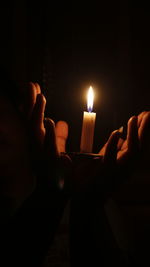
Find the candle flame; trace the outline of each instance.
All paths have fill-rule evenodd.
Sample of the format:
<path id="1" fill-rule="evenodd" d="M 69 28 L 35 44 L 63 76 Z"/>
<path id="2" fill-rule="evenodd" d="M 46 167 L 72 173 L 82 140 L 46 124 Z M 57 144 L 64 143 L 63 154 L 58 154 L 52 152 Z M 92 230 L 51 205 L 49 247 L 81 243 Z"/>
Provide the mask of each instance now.
<path id="1" fill-rule="evenodd" d="M 87 100 L 87 106 L 88 112 L 92 112 L 93 108 L 93 104 L 94 96 L 93 87 L 92 89 L 91 85 L 88 91 Z"/>

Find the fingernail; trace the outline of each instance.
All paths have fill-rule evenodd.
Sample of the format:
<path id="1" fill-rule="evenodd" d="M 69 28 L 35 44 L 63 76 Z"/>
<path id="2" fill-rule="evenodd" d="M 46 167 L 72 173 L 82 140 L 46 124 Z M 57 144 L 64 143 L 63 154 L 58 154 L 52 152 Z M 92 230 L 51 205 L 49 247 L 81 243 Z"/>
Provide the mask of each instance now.
<path id="1" fill-rule="evenodd" d="M 124 127 L 122 126 L 117 130 L 121 133 L 123 133 Z"/>

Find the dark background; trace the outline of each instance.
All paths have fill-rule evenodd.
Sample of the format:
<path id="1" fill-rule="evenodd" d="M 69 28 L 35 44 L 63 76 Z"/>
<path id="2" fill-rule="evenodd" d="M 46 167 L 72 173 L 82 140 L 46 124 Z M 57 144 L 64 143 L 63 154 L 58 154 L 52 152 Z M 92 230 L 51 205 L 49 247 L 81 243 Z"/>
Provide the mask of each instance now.
<path id="1" fill-rule="evenodd" d="M 97 151 L 107 138 L 111 131 L 123 125 L 131 115 L 137 114 L 143 110 L 149 109 L 149 66 L 150 56 L 149 47 L 150 43 L 149 36 L 149 7 L 144 2 L 122 1 L 117 0 L 113 1 L 98 1 L 98 3 L 81 1 L 79 5 L 77 1 L 71 1 L 69 5 L 64 2 L 40 1 L 18 0 L 7 2 L 1 6 L 1 49 L 0 54 L 2 64 L 6 66 L 10 71 L 14 79 L 20 82 L 25 81 L 38 81 L 42 87 L 43 91 L 47 98 L 47 114 L 56 121 L 59 120 L 65 120 L 69 123 L 70 129 L 68 150 L 79 151 L 80 138 L 83 112 L 86 108 L 86 100 L 85 96 L 87 88 L 92 84 L 96 93 L 94 106 L 94 110 L 97 114 L 94 150 Z"/>
<path id="2" fill-rule="evenodd" d="M 83 111 L 86 110 L 86 91 L 91 84 L 94 88 L 95 92 L 94 110 L 97 114 L 94 144 L 94 152 L 98 150 L 107 139 L 111 131 L 125 124 L 131 115 L 135 115 L 144 110 L 150 110 L 150 80 L 149 76 L 150 48 L 150 10 L 146 1 L 114 0 L 92 2 L 85 2 L 70 1 L 69 5 L 62 1 L 53 2 L 44 0 L 40 1 L 17 0 L 4 2 L 0 9 L 0 27 L 1 31 L 0 40 L 1 45 L 0 54 L 0 62 L 6 67 L 17 82 L 39 82 L 47 99 L 47 109 L 46 114 L 55 120 L 66 120 L 69 124 L 69 134 L 68 151 L 79 151 Z M 118 204 L 130 218 L 135 232 L 135 240 L 141 249 L 150 235 L 150 185 L 149 176 L 142 173 L 129 183 L 116 197 Z M 143 248 L 141 255 L 146 261 L 148 256 Z"/>

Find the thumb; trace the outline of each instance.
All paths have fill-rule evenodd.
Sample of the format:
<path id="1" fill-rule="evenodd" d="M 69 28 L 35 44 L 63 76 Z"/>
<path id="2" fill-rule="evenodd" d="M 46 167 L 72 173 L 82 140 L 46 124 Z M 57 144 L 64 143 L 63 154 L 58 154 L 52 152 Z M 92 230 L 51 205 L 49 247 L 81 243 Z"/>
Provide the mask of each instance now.
<path id="1" fill-rule="evenodd" d="M 64 121 L 59 121 L 58 123 L 57 121 L 56 128 L 56 138 L 57 148 L 60 153 L 62 152 L 66 152 L 66 143 L 68 136 L 68 124 Z"/>
<path id="2" fill-rule="evenodd" d="M 38 144 L 43 145 L 45 133 L 44 125 L 43 120 L 44 122 L 44 113 L 45 109 L 46 101 L 45 97 L 41 94 L 38 94 L 36 100 L 32 114 L 31 121 L 32 128 L 35 136 L 38 143 Z"/>
<path id="3" fill-rule="evenodd" d="M 48 118 L 47 117 L 44 121 L 45 133 L 46 131 L 45 135 L 44 144 L 44 150 L 45 156 L 49 159 L 53 159 L 57 158 L 59 154 L 57 148 L 56 139 L 55 126 L 54 121 Z"/>

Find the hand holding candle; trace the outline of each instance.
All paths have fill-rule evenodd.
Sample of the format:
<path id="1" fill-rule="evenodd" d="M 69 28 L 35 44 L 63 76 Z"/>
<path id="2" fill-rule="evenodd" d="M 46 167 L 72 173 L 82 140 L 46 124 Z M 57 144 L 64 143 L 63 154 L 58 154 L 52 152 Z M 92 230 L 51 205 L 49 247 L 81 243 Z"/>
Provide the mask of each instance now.
<path id="1" fill-rule="evenodd" d="M 93 88 L 90 86 L 88 93 L 87 100 L 87 104 L 88 112 L 84 112 L 83 117 L 82 132 L 81 137 L 80 152 L 90 153 L 92 152 L 93 144 L 94 131 L 95 125 L 96 113 L 92 112 L 93 107 L 93 103 L 94 97 Z"/>

